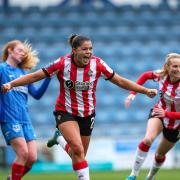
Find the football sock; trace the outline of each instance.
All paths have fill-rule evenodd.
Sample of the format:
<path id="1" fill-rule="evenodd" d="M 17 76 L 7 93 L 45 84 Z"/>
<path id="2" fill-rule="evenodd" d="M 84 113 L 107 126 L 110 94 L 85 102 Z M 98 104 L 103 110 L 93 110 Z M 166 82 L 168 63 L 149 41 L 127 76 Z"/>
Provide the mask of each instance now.
<path id="1" fill-rule="evenodd" d="M 80 162 L 73 164 L 73 168 L 78 178 L 78 180 L 90 180 L 89 174 L 89 170 L 87 161 L 84 161 Z"/>
<path id="2" fill-rule="evenodd" d="M 134 162 L 131 173 L 130 175 L 133 176 L 137 176 L 139 173 L 140 169 L 148 154 L 148 153 L 150 146 L 145 144 L 143 143 L 145 142 L 141 142 L 138 146 L 137 150 L 136 151 L 135 161 Z"/>
<path id="3" fill-rule="evenodd" d="M 165 156 L 160 159 L 157 159 L 156 154 L 153 162 L 152 167 L 151 167 L 147 177 L 151 178 L 155 176 L 155 175 L 161 167 L 165 161 L 166 157 Z"/>
<path id="4" fill-rule="evenodd" d="M 23 175 L 23 174 L 25 167 L 22 165 L 15 163 L 13 163 L 12 166 L 12 180 L 21 180 L 21 178 Z"/>
<path id="5" fill-rule="evenodd" d="M 23 176 L 28 172 L 30 171 L 31 167 L 24 166 L 26 167 L 24 167 Z"/>
<path id="6" fill-rule="evenodd" d="M 63 136 L 59 136 L 57 139 L 57 141 L 62 148 L 70 155 L 69 152 L 70 147 L 69 144 L 68 145 Z"/>

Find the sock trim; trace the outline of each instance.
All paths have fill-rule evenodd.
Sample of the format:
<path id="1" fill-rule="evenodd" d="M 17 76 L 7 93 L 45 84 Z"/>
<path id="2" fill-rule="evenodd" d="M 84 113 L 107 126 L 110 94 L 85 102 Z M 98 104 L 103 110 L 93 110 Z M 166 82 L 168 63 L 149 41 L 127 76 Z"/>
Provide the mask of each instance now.
<path id="1" fill-rule="evenodd" d="M 74 170 L 78 170 L 83 169 L 88 167 L 88 164 L 86 160 L 84 160 L 84 161 L 76 163 L 73 164 L 73 168 Z"/>
<path id="2" fill-rule="evenodd" d="M 148 152 L 150 148 L 150 145 L 147 145 L 142 141 L 138 146 L 141 151 Z"/>
<path id="3" fill-rule="evenodd" d="M 65 150 L 68 154 L 69 151 L 69 147 L 70 148 L 69 144 L 66 144 L 65 146 Z"/>
<path id="4" fill-rule="evenodd" d="M 166 157 L 167 156 L 160 157 L 162 158 L 157 158 L 157 155 L 155 155 L 155 161 L 158 163 L 163 163 L 165 161 Z"/>

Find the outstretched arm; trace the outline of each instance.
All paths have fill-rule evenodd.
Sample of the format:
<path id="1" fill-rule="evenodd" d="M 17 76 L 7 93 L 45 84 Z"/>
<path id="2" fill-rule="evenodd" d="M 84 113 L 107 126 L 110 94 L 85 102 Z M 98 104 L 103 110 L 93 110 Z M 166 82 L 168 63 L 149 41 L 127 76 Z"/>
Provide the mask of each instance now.
<path id="1" fill-rule="evenodd" d="M 38 71 L 28 74 L 22 76 L 14 80 L 2 85 L 1 89 L 3 93 L 4 92 L 5 93 L 12 89 L 13 87 L 27 85 L 25 84 L 30 84 L 34 82 L 38 81 L 46 77 L 46 74 L 42 71 L 44 70 L 38 70 Z"/>
<path id="2" fill-rule="evenodd" d="M 111 82 L 112 82 L 118 86 L 125 89 L 130 90 L 144 94 L 145 94 L 150 97 L 152 98 L 157 94 L 157 90 L 155 89 L 149 89 L 135 83 L 134 82 L 122 77 L 117 74 L 116 74 L 112 77 Z"/>
<path id="3" fill-rule="evenodd" d="M 140 85 L 143 85 L 147 80 L 157 78 L 155 74 L 151 71 L 147 71 L 147 72 L 142 73 L 138 79 L 137 79 L 136 83 Z M 132 92 L 131 90 L 130 95 L 128 95 L 125 101 L 125 106 L 127 109 L 130 105 L 132 103 L 130 102 L 134 100 L 137 92 L 133 91 Z"/>
<path id="4" fill-rule="evenodd" d="M 38 88 L 36 88 L 33 84 L 29 84 L 28 87 L 28 91 L 34 98 L 38 100 L 39 99 L 40 99 L 47 89 L 48 86 L 51 80 L 51 78 L 47 78 L 45 79 L 44 79 L 40 87 Z"/>
<path id="5" fill-rule="evenodd" d="M 152 71 L 148 71 L 143 73 L 142 73 L 138 79 L 137 79 L 136 83 L 140 85 L 143 85 L 146 81 L 150 79 L 154 79 L 155 77 L 154 73 Z M 134 94 L 135 96 L 136 92 L 135 91 L 131 91 L 130 94 Z"/>

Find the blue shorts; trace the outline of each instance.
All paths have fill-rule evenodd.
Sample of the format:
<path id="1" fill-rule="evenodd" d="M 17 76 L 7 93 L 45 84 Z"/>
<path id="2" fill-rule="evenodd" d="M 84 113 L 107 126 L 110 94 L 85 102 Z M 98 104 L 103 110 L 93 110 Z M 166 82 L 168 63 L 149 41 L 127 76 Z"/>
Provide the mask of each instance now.
<path id="1" fill-rule="evenodd" d="M 10 141 L 15 138 L 18 137 L 24 137 L 26 141 L 36 140 L 36 135 L 34 131 L 34 129 L 32 125 L 33 124 L 21 124 L 17 122 L 15 123 L 3 123 L 5 122 L 1 123 L 1 129 L 4 137 L 7 144 L 8 145 L 10 145 Z"/>

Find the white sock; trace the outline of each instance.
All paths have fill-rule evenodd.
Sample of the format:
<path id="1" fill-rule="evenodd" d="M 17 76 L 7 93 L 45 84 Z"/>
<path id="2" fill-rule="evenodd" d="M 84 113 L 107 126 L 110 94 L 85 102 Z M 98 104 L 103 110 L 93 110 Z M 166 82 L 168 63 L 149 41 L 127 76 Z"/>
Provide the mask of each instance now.
<path id="1" fill-rule="evenodd" d="M 163 165 L 164 161 L 162 162 L 158 162 L 154 159 L 152 166 L 149 171 L 148 176 L 147 174 L 148 179 L 149 179 L 153 178 L 158 171 L 161 167 Z"/>
<path id="2" fill-rule="evenodd" d="M 65 150 L 65 148 L 67 144 L 67 143 L 64 138 L 63 136 L 58 136 L 57 141 L 61 147 Z"/>
<path id="3" fill-rule="evenodd" d="M 148 154 L 148 152 L 145 152 L 139 149 L 139 146 L 136 151 L 135 161 L 134 162 L 130 176 L 138 176 L 140 169 L 146 158 Z"/>
<path id="4" fill-rule="evenodd" d="M 85 159 L 84 161 L 76 163 L 73 164 L 73 169 L 75 172 L 78 178 L 78 180 L 90 180 L 89 174 L 89 170 L 87 161 Z"/>
<path id="5" fill-rule="evenodd" d="M 89 173 L 89 169 L 87 166 L 86 168 L 78 170 L 75 170 L 75 172 L 78 178 L 78 180 L 90 180 Z"/>

